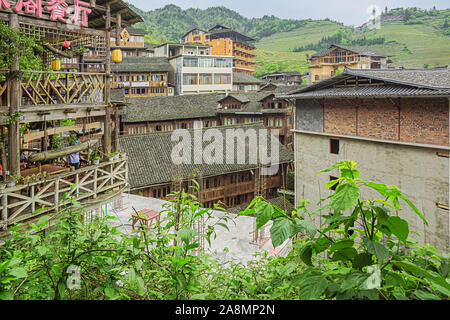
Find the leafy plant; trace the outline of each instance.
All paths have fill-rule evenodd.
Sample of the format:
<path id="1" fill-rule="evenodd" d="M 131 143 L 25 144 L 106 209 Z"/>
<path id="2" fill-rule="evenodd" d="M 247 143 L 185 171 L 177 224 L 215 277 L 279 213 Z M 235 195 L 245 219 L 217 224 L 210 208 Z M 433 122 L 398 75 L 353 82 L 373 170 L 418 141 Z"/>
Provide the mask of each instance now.
<path id="1" fill-rule="evenodd" d="M 301 205 L 291 216 L 257 197 L 242 215 L 258 213 L 257 224 L 260 228 L 273 219 L 273 225 L 270 231 L 274 247 L 280 246 L 283 242 L 301 233 L 302 237 L 293 246 L 292 258 L 302 263 L 304 267 L 291 284 L 297 287 L 300 299 L 448 299 L 450 295 L 449 272 L 448 273 L 449 255 L 440 255 L 432 246 L 420 244 L 409 237 L 410 232 L 408 222 L 399 217 L 400 203 L 404 203 L 427 224 L 423 215 L 398 188 L 366 180 L 360 177 L 360 172 L 353 161 L 342 161 L 319 173 L 329 172 L 338 169 L 341 177 L 326 184 L 326 188 L 336 187 L 334 195 L 320 201 L 318 210 L 308 211 L 306 201 L 302 201 Z M 381 198 L 370 200 L 363 200 L 361 194 L 363 188 L 373 189 Z M 320 218 L 324 220 L 325 228 L 316 228 L 312 218 Z M 329 216 L 322 213 L 330 210 Z"/>

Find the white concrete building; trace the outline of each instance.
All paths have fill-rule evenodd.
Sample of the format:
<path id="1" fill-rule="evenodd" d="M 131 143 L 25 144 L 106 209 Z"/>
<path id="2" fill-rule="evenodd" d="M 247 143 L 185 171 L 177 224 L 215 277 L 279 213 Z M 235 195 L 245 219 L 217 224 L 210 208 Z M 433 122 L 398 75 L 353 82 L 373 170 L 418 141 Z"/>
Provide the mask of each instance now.
<path id="1" fill-rule="evenodd" d="M 210 46 L 196 43 L 186 44 L 181 44 L 167 43 L 155 48 L 155 56 L 167 57 L 175 72 L 169 80 L 169 82 L 175 85 L 175 95 L 207 93 L 228 93 L 232 91 L 233 85 L 233 57 L 227 56 L 211 56 Z"/>

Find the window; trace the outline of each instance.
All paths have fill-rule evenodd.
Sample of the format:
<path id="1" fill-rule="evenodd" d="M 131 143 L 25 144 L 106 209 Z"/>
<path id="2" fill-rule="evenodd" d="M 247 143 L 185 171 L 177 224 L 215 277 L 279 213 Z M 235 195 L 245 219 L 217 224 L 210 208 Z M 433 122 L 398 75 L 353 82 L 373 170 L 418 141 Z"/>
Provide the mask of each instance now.
<path id="1" fill-rule="evenodd" d="M 198 81 L 197 74 L 183 74 L 183 84 L 186 85 L 197 85 L 198 83 Z"/>
<path id="2" fill-rule="evenodd" d="M 338 178 L 333 176 L 330 176 L 330 182 L 333 181 L 338 180 Z M 335 191 L 338 185 L 338 183 L 335 184 L 335 185 L 330 188 L 330 190 Z"/>
<path id="3" fill-rule="evenodd" d="M 212 84 L 212 74 L 200 74 L 199 77 L 199 84 L 202 85 L 208 85 Z"/>
<path id="4" fill-rule="evenodd" d="M 198 67 L 198 58 L 184 57 L 183 60 L 183 66 L 186 67 Z"/>
<path id="5" fill-rule="evenodd" d="M 231 75 L 229 74 L 215 74 L 214 77 L 214 84 L 231 84 Z"/>
<path id="6" fill-rule="evenodd" d="M 213 59 L 211 58 L 200 58 L 199 61 L 199 67 L 204 68 L 209 68 L 213 67 Z"/>
<path id="7" fill-rule="evenodd" d="M 214 61 L 214 67 L 219 68 L 230 68 L 232 67 L 232 63 L 231 59 L 223 58 L 215 58 Z"/>
<path id="8" fill-rule="evenodd" d="M 339 154 L 340 144 L 339 140 L 335 139 L 330 139 L 330 153 L 333 154 L 337 155 Z"/>

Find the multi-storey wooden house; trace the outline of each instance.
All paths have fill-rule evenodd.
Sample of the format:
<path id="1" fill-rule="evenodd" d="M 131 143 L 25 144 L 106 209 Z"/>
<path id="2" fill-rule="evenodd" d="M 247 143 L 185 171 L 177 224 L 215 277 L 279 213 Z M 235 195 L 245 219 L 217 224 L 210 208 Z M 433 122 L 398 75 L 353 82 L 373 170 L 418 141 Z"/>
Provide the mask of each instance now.
<path id="1" fill-rule="evenodd" d="M 113 77 L 112 84 L 112 89 L 123 89 L 126 97 L 132 98 L 139 97 L 149 97 L 168 96 L 170 90 L 174 90 L 169 85 L 169 73 L 172 72 L 172 68 L 167 58 L 161 57 L 149 57 L 143 58 L 133 57 L 131 58 L 124 58 L 122 62 L 112 66 Z"/>
<path id="2" fill-rule="evenodd" d="M 332 190 L 324 191 L 323 186 L 332 179 L 339 178 L 339 171 L 335 170 L 327 174 L 315 175 L 320 171 L 342 160 L 355 160 L 362 177 L 380 183 L 397 186 L 422 213 L 428 221 L 428 225 L 410 208 L 405 204 L 397 214 L 408 222 L 411 230 L 419 234 L 421 240 L 436 247 L 443 252 L 448 252 L 449 246 L 449 133 L 450 68 L 441 69 L 406 70 L 358 70 L 346 69 L 343 73 L 287 95 L 279 95 L 283 99 L 296 99 L 295 147 L 296 197 L 297 204 L 303 199 L 310 200 L 312 204 L 331 194 Z M 379 195 L 370 193 L 366 188 L 362 195 L 367 199 L 378 199 Z"/>
<path id="3" fill-rule="evenodd" d="M 233 71 L 238 72 L 245 72 L 251 74 L 255 72 L 255 63 L 256 65 L 254 49 L 255 50 L 254 42 L 255 40 L 231 29 L 220 25 L 217 25 L 208 31 L 204 31 L 197 28 L 192 29 L 183 36 L 181 41 L 184 43 L 196 42 L 211 45 L 211 55 L 232 56 L 233 58 Z"/>
<path id="4" fill-rule="evenodd" d="M 346 68 L 357 69 L 386 69 L 387 67 L 389 56 L 383 53 L 367 47 L 355 46 L 332 45 L 328 48 L 320 51 L 312 55 L 310 59 L 310 64 L 309 73 L 307 81 L 308 85 L 331 77 L 341 72 Z"/>
<path id="5" fill-rule="evenodd" d="M 116 41 L 117 35 L 116 30 L 112 30 L 111 45 L 112 49 L 121 49 L 122 51 L 123 57 L 146 57 L 153 56 L 153 46 L 145 45 L 145 38 L 146 32 L 145 30 L 129 27 L 127 27 L 122 29 L 120 33 L 120 45 Z"/>
<path id="6" fill-rule="evenodd" d="M 13 224 L 36 218 L 43 214 L 58 211 L 68 200 L 62 195 L 67 194 L 87 207 L 97 206 L 114 198 L 127 188 L 127 158 L 107 162 L 107 156 L 119 149 L 119 106 L 111 101 L 111 72 L 110 51 L 111 25 L 115 25 L 119 33 L 121 26 L 143 21 L 122 0 L 70 1 L 66 2 L 75 8 L 78 15 L 70 15 L 67 9 L 60 10 L 56 2 L 28 2 L 27 6 L 21 1 L 2 0 L 0 8 L 0 20 L 17 33 L 42 45 L 45 51 L 38 53 L 42 66 L 37 70 L 29 70 L 20 65 L 18 55 L 8 57 L 10 62 L 0 73 L 0 127 L 2 134 L 1 154 L 3 174 L 0 184 L 0 229 L 5 231 Z M 82 53 L 100 66 L 97 72 L 50 71 L 50 64 L 56 60 L 80 54 L 75 49 L 81 47 L 94 50 Z M 79 143 L 65 147 L 60 136 L 77 130 Z M 64 165 L 66 156 L 81 152 L 81 162 L 70 169 Z M 87 161 L 93 153 L 99 147 L 99 163 Z M 74 118 L 74 124 L 65 127 L 61 122 Z M 64 50 L 68 43 L 72 45 L 73 51 Z M 53 67 L 57 70 L 58 64 L 54 62 Z M 25 49 L 19 46 L 18 53 Z"/>

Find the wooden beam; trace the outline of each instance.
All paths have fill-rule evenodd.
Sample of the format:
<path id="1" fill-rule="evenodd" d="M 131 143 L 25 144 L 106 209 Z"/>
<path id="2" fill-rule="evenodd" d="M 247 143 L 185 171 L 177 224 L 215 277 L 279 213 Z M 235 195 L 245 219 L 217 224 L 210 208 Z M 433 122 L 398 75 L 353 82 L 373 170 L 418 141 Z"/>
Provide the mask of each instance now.
<path id="1" fill-rule="evenodd" d="M 86 127 L 86 130 L 97 129 L 101 129 L 101 124 L 100 122 L 96 122 L 94 123 L 83 125 L 71 126 L 52 128 L 47 130 L 49 136 L 72 131 L 78 131 L 82 130 Z M 44 132 L 39 131 L 41 132 L 36 132 L 24 135 L 24 142 L 27 143 L 41 138 L 44 137 Z"/>

